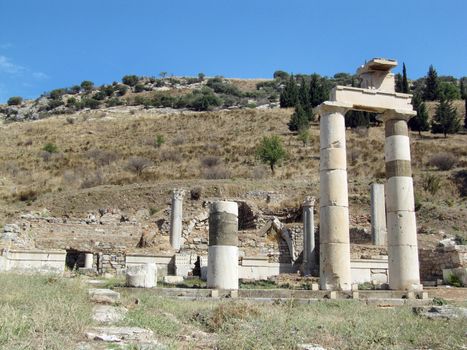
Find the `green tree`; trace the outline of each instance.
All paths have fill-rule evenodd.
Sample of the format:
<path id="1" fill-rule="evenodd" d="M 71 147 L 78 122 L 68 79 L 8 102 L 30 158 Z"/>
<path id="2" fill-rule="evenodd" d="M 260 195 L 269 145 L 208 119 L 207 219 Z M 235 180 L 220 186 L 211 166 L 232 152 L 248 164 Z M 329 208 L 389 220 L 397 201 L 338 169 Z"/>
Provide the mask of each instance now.
<path id="1" fill-rule="evenodd" d="M 280 97 L 280 107 L 282 108 L 293 107 L 297 105 L 299 98 L 298 94 L 299 96 L 298 88 L 297 86 L 293 75 L 291 75 L 288 80 L 286 84 L 281 92 Z"/>
<path id="2" fill-rule="evenodd" d="M 465 106 L 464 119 L 464 128 L 467 129 L 467 97 L 466 95 L 464 102 Z"/>
<path id="3" fill-rule="evenodd" d="M 402 76 L 401 89 L 403 93 L 409 93 L 409 86 L 407 76 L 406 67 L 404 62 L 403 64 L 403 71 Z"/>
<path id="4" fill-rule="evenodd" d="M 325 86 L 322 78 L 317 74 L 312 74 L 310 77 L 310 85 L 309 90 L 310 96 L 309 100 L 312 108 L 317 106 L 326 100 L 328 96 L 328 92 Z"/>
<path id="5" fill-rule="evenodd" d="M 433 101 L 439 99 L 439 85 L 438 76 L 436 71 L 433 66 L 434 65 L 430 65 L 428 73 L 425 80 L 425 86 L 423 94 L 423 100 L 426 101 Z"/>
<path id="6" fill-rule="evenodd" d="M 464 79 L 466 79 L 467 78 L 463 77 L 461 78 L 460 79 L 460 94 L 462 99 L 466 99 L 467 97 L 467 90 L 465 86 Z"/>
<path id="7" fill-rule="evenodd" d="M 345 126 L 348 127 L 352 128 L 363 127 L 369 127 L 370 123 L 370 113 L 361 111 L 352 110 L 348 112 L 347 112 L 345 116 Z"/>
<path id="8" fill-rule="evenodd" d="M 439 97 L 443 96 L 442 97 L 449 100 L 454 100 L 461 99 L 461 95 L 459 87 L 458 88 L 457 83 L 443 81 L 439 83 Z"/>
<path id="9" fill-rule="evenodd" d="M 398 74 L 395 74 L 395 91 L 398 92 L 402 92 L 403 87 L 402 86 L 402 75 L 400 73 L 396 73 Z"/>
<path id="10" fill-rule="evenodd" d="M 283 80 L 285 81 L 286 80 L 289 78 L 289 74 L 287 72 L 280 70 L 278 70 L 274 72 L 273 77 L 274 79 Z"/>
<path id="11" fill-rule="evenodd" d="M 94 83 L 92 81 L 86 80 L 84 81 L 82 81 L 80 85 L 82 89 L 86 92 L 88 92 L 92 91 L 93 87 L 94 87 Z"/>
<path id="12" fill-rule="evenodd" d="M 448 100 L 443 97 L 441 97 L 436 109 L 435 115 L 433 116 L 432 125 L 432 133 L 443 133 L 446 139 L 447 134 L 453 134 L 459 131 L 460 127 L 460 122 L 458 117 L 456 108 L 452 106 L 452 101 Z"/>
<path id="13" fill-rule="evenodd" d="M 257 148 L 256 152 L 259 159 L 264 163 L 269 165 L 272 173 L 274 176 L 276 164 L 282 160 L 286 157 L 286 151 L 282 145 L 280 138 L 276 135 L 269 136 L 264 136 Z"/>
<path id="14" fill-rule="evenodd" d="M 288 127 L 290 131 L 299 131 L 305 129 L 307 129 L 309 125 L 309 119 L 308 115 L 305 111 L 301 104 L 298 104 L 295 108 L 295 110 L 291 117 L 291 118 L 288 124 Z"/>
<path id="15" fill-rule="evenodd" d="M 428 119 L 429 118 L 425 103 L 424 103 L 419 95 L 415 93 L 412 103 L 417 113 L 417 115 L 412 118 L 408 121 L 408 125 L 410 129 L 414 131 L 418 131 L 421 137 L 421 131 L 429 131 L 430 127 Z"/>
<path id="16" fill-rule="evenodd" d="M 20 105 L 22 103 L 23 99 L 22 97 L 18 96 L 13 96 L 8 99 L 7 104 L 10 106 L 16 105 Z"/>
<path id="17" fill-rule="evenodd" d="M 126 75 L 122 77 L 122 83 L 129 86 L 134 86 L 138 83 L 139 79 L 138 76 L 134 75 Z"/>
<path id="18" fill-rule="evenodd" d="M 309 105 L 310 105 L 309 101 L 310 95 L 309 91 L 309 87 L 306 82 L 304 77 L 302 76 L 300 80 L 299 97 L 299 103 L 302 105 L 305 110 L 308 109 Z"/>

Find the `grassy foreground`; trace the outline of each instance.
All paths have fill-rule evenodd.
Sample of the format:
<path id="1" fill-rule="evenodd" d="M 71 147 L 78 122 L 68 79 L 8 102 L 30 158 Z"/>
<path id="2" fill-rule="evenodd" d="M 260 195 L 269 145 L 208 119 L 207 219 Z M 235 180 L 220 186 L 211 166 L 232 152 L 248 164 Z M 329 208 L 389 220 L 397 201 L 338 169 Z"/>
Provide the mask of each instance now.
<path id="1" fill-rule="evenodd" d="M 1 273 L 0 278 L 0 349 L 68 349 L 81 338 L 85 328 L 91 321 L 91 306 L 88 301 L 87 290 L 78 280 L 67 279 L 55 277 L 6 274 Z"/>
<path id="2" fill-rule="evenodd" d="M 467 324 L 466 320 L 434 321 L 414 315 L 410 307 L 380 308 L 350 301 L 332 302 L 320 302 L 309 305 L 300 305 L 293 302 L 275 305 L 250 303 L 243 301 L 228 300 L 220 302 L 200 301 L 188 301 L 157 297 L 149 290 L 122 290 L 122 304 L 130 310 L 120 325 L 137 326 L 153 330 L 158 340 L 172 349 L 294 349 L 298 344 L 307 343 L 318 344 L 325 348 L 350 349 L 459 349 L 467 343 L 465 335 Z M 82 341 L 85 328 L 92 325 L 91 314 L 91 305 L 87 298 L 87 287 L 77 279 L 0 274 L 0 349 L 73 349 Z"/>

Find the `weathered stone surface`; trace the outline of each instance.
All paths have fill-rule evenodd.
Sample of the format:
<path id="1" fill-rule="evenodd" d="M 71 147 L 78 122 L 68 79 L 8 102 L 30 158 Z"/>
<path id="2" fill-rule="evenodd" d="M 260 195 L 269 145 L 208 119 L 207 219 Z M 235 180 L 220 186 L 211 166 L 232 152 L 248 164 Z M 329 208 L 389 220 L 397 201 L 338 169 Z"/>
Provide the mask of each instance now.
<path id="1" fill-rule="evenodd" d="M 93 308 L 93 320 L 102 323 L 115 323 L 123 320 L 128 310 L 123 307 L 118 307 L 106 305 L 95 305 Z"/>
<path id="2" fill-rule="evenodd" d="M 109 289 L 103 289 L 98 288 L 94 289 L 89 289 L 88 293 L 92 302 L 101 303 L 113 303 L 119 300 L 120 298 L 120 293 L 113 291 Z"/>
<path id="3" fill-rule="evenodd" d="M 181 283 L 184 281 L 183 276 L 164 276 L 164 283 L 172 284 Z"/>
<path id="4" fill-rule="evenodd" d="M 155 263 L 149 263 L 141 265 L 135 265 L 127 266 L 126 275 L 126 285 L 130 287 L 152 288 L 157 285 L 157 271 Z"/>
<path id="5" fill-rule="evenodd" d="M 313 344 L 298 344 L 297 346 L 297 350 L 327 350 L 319 345 Z"/>
<path id="6" fill-rule="evenodd" d="M 154 341 L 154 336 L 153 331 L 137 327 L 96 327 L 86 331 L 85 335 L 87 339 L 93 340 L 97 340 L 109 342 L 125 342 L 130 341 L 145 342 L 149 342 Z"/>
<path id="7" fill-rule="evenodd" d="M 446 320 L 455 319 L 467 319 L 467 308 L 462 307 L 446 306 L 429 306 L 425 307 L 414 307 L 413 310 L 414 313 L 420 316 L 426 317 L 430 319 L 448 319 Z"/>

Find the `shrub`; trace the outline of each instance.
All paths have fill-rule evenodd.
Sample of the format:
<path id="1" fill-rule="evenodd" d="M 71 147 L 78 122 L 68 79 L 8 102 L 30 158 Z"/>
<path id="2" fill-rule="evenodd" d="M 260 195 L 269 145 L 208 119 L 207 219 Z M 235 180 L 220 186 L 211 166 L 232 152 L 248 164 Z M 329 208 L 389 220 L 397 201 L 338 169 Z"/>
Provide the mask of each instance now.
<path id="1" fill-rule="evenodd" d="M 58 153 L 58 148 L 55 144 L 51 143 L 46 143 L 42 149 L 42 150 L 49 153 Z"/>
<path id="2" fill-rule="evenodd" d="M 201 159 L 201 165 L 204 167 L 213 167 L 217 166 L 221 164 L 221 160 L 219 157 L 215 156 L 206 156 Z"/>
<path id="3" fill-rule="evenodd" d="M 100 170 L 97 170 L 94 174 L 86 176 L 82 183 L 80 187 L 83 189 L 90 188 L 102 185 L 105 183 L 105 178 L 103 174 Z"/>
<path id="4" fill-rule="evenodd" d="M 86 92 L 91 92 L 94 87 L 94 83 L 92 81 L 86 80 L 84 81 L 82 81 L 80 87 Z"/>
<path id="5" fill-rule="evenodd" d="M 117 154 L 113 152 L 109 151 L 102 150 L 96 149 L 94 149 L 87 152 L 87 155 L 89 159 L 93 160 L 96 165 L 101 166 L 108 165 L 116 161 L 117 159 Z"/>
<path id="6" fill-rule="evenodd" d="M 242 94 L 240 90 L 234 85 L 228 82 L 224 82 L 222 78 L 220 77 L 216 77 L 208 80 L 206 84 L 209 87 L 217 93 L 227 94 L 228 95 L 241 96 Z"/>
<path id="7" fill-rule="evenodd" d="M 146 89 L 145 88 L 143 84 L 136 84 L 134 88 L 135 92 L 138 93 L 142 92 Z"/>
<path id="8" fill-rule="evenodd" d="M 59 89 L 55 89 L 50 92 L 50 98 L 54 99 L 58 99 L 62 97 L 67 91 L 65 89 L 61 88 Z"/>
<path id="9" fill-rule="evenodd" d="M 93 98 L 84 98 L 81 103 L 83 107 L 93 109 L 98 109 L 100 105 L 100 101 L 97 100 Z"/>
<path id="10" fill-rule="evenodd" d="M 100 101 L 105 99 L 107 97 L 106 93 L 102 91 L 99 91 L 93 95 L 93 99 Z"/>
<path id="11" fill-rule="evenodd" d="M 226 179 L 230 178 L 230 171 L 227 169 L 222 165 L 218 165 L 218 166 L 211 167 L 202 169 L 202 174 L 203 178 L 211 180 L 216 179 Z"/>
<path id="12" fill-rule="evenodd" d="M 428 164 L 435 167 L 440 170 L 445 170 L 443 171 L 449 170 L 453 168 L 457 162 L 457 159 L 452 154 L 443 152 L 445 153 L 440 153 L 436 154 L 430 158 Z"/>
<path id="13" fill-rule="evenodd" d="M 159 148 L 161 146 L 165 143 L 165 139 L 163 135 L 159 134 L 157 134 L 154 141 L 154 147 Z"/>
<path id="14" fill-rule="evenodd" d="M 431 174 L 427 174 L 422 177 L 422 188 L 426 191 L 433 195 L 434 195 L 438 192 L 441 187 L 441 178 L 435 175 Z"/>
<path id="15" fill-rule="evenodd" d="M 178 163 L 181 162 L 182 158 L 182 157 L 179 151 L 175 149 L 171 149 L 167 148 L 168 149 L 161 149 L 159 156 L 159 159 L 162 161 L 170 161 Z"/>
<path id="16" fill-rule="evenodd" d="M 107 107 L 112 107 L 122 105 L 124 104 L 121 100 L 115 97 L 113 98 L 112 98 L 105 102 Z"/>
<path id="17" fill-rule="evenodd" d="M 64 102 L 62 100 L 58 100 L 52 99 L 51 101 L 50 99 L 47 105 L 47 110 L 52 110 L 60 106 L 64 105 Z"/>
<path id="18" fill-rule="evenodd" d="M 134 173 L 138 176 L 141 176 L 144 170 L 152 165 L 152 163 L 149 159 L 142 157 L 131 157 L 128 161 L 126 167 L 126 169 Z"/>
<path id="19" fill-rule="evenodd" d="M 19 96 L 13 96 L 8 99 L 7 104 L 10 106 L 17 105 L 21 105 L 23 98 Z"/>
<path id="20" fill-rule="evenodd" d="M 122 78 L 122 82 L 127 85 L 130 86 L 134 86 L 138 83 L 139 79 L 138 76 L 134 75 L 126 75 Z"/>
<path id="21" fill-rule="evenodd" d="M 193 200 L 199 200 L 201 198 L 202 192 L 202 187 L 199 187 L 199 186 L 190 190 L 190 199 Z"/>
<path id="22" fill-rule="evenodd" d="M 310 133 L 307 129 L 303 129 L 299 131 L 298 138 L 302 142 L 304 146 L 307 146 L 310 140 Z"/>
<path id="23" fill-rule="evenodd" d="M 456 185 L 459 191 L 460 195 L 464 197 L 467 196 L 467 170 L 464 169 L 459 171 L 454 174 L 453 178 Z"/>
<path id="24" fill-rule="evenodd" d="M 187 95 L 188 101 L 187 106 L 197 111 L 207 111 L 211 110 L 215 107 L 222 105 L 222 100 L 217 96 L 213 94 L 211 90 L 207 89 L 203 89 L 200 93 L 194 93 Z"/>
<path id="25" fill-rule="evenodd" d="M 36 200 L 38 196 L 38 192 L 32 189 L 28 189 L 23 191 L 22 191 L 18 194 L 18 198 L 20 201 L 27 202 L 31 202 Z"/>
<path id="26" fill-rule="evenodd" d="M 128 89 L 129 88 L 125 85 L 121 85 L 121 84 L 117 86 L 116 91 L 118 95 L 119 96 L 123 96 L 127 93 Z"/>

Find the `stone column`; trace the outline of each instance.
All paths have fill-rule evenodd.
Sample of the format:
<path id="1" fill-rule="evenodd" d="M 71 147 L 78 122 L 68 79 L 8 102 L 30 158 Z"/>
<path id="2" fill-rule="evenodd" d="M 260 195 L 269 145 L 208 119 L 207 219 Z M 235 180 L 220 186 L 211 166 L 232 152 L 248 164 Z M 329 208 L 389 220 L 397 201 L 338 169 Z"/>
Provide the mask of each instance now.
<path id="1" fill-rule="evenodd" d="M 372 240 L 374 245 L 383 246 L 387 245 L 386 215 L 385 207 L 385 203 L 384 184 L 373 183 L 371 186 L 371 228 Z"/>
<path id="2" fill-rule="evenodd" d="M 350 255 L 348 198 L 346 152 L 345 123 L 344 116 L 350 106 L 345 104 L 333 102 L 325 102 L 319 106 L 320 118 L 320 288 L 324 290 L 351 290 Z"/>
<path id="3" fill-rule="evenodd" d="M 236 202 L 221 201 L 213 203 L 210 208 L 209 225 L 208 269 L 207 274 L 207 284 L 208 288 L 237 290 L 238 286 L 238 207 Z"/>
<path id="4" fill-rule="evenodd" d="M 183 202 L 184 190 L 174 189 L 172 195 L 171 217 L 170 228 L 170 242 L 173 249 L 179 251 L 181 246 L 182 222 L 182 206 Z"/>
<path id="5" fill-rule="evenodd" d="M 93 254 L 91 253 L 85 253 L 85 261 L 84 268 L 88 269 L 92 269 L 93 267 Z"/>
<path id="6" fill-rule="evenodd" d="M 303 272 L 305 276 L 311 275 L 316 267 L 315 243 L 314 220 L 314 213 L 313 215 L 315 199 L 314 197 L 306 197 L 306 198 L 303 204 Z"/>
<path id="7" fill-rule="evenodd" d="M 389 284 L 390 288 L 396 290 L 412 290 L 421 288 L 420 282 L 416 222 L 414 203 L 413 181 L 411 170 L 410 144 L 408 134 L 407 120 L 414 114 L 388 110 L 383 115 L 385 126 L 385 149 L 386 177 L 387 181 L 386 188 L 387 225 Z"/>

